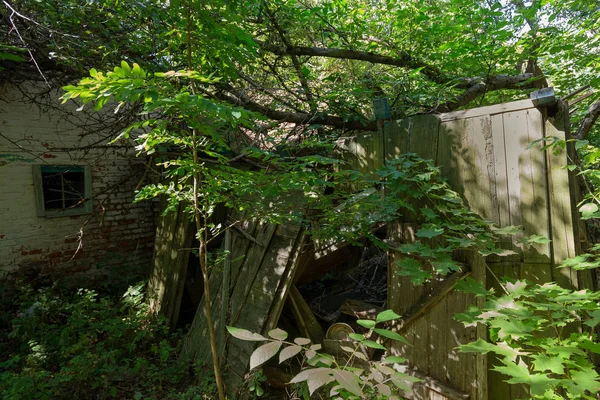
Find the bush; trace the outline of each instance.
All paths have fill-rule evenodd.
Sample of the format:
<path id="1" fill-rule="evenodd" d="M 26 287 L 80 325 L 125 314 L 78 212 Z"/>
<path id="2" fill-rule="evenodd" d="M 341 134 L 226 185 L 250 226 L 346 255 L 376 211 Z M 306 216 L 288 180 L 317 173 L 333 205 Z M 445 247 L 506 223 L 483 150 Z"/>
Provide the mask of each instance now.
<path id="1" fill-rule="evenodd" d="M 100 399 L 117 398 L 140 399 L 202 399 L 207 395 L 202 393 L 204 387 L 190 385 L 189 373 L 175 363 L 181 337 L 179 333 L 172 334 L 163 320 L 150 320 L 147 308 L 143 301 L 143 283 L 130 287 L 122 297 L 118 298 L 102 295 L 90 289 L 79 289 L 74 292 L 56 287 L 36 290 L 29 288 L 23 289 L 13 310 L 10 328 L 0 333 L 0 343 L 5 342 L 0 361 L 0 394 L 3 399 Z"/>

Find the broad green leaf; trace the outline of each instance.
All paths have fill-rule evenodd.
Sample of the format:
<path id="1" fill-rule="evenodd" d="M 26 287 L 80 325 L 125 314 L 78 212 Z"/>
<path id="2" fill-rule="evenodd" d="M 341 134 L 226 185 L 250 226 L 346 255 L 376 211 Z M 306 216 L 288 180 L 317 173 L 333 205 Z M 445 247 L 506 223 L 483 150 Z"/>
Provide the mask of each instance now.
<path id="1" fill-rule="evenodd" d="M 376 322 L 379 323 L 386 322 L 397 319 L 401 318 L 402 317 L 391 310 L 385 310 L 381 312 L 376 316 Z"/>
<path id="2" fill-rule="evenodd" d="M 348 335 L 349 337 L 350 338 L 356 341 L 361 342 L 365 340 L 365 339 L 364 335 L 355 333 L 353 333 Z"/>
<path id="3" fill-rule="evenodd" d="M 409 344 L 407 340 L 402 336 L 395 332 L 389 330 L 377 328 L 373 330 L 381 336 L 401 342 L 407 344 Z"/>
<path id="4" fill-rule="evenodd" d="M 302 346 L 293 345 L 289 345 L 291 346 L 286 347 L 282 350 L 281 351 L 279 357 L 279 363 L 281 363 L 296 355 L 302 350 Z"/>
<path id="5" fill-rule="evenodd" d="M 364 345 L 371 348 L 383 350 L 388 350 L 384 346 L 374 341 L 370 340 L 365 340 L 362 342 L 360 342 Z"/>
<path id="6" fill-rule="evenodd" d="M 386 357 L 382 362 L 383 363 L 394 363 L 403 364 L 407 361 L 405 358 L 397 356 L 388 356 L 390 357 Z"/>
<path id="7" fill-rule="evenodd" d="M 376 322 L 371 320 L 358 320 L 355 322 L 361 326 L 366 327 L 364 328 L 370 329 L 374 328 L 376 324 Z"/>
<path id="8" fill-rule="evenodd" d="M 600 324 L 600 310 L 594 310 L 589 313 L 591 318 L 584 322 L 584 324 L 592 328 L 593 328 L 599 324 Z"/>
<path id="9" fill-rule="evenodd" d="M 527 293 L 527 283 L 524 281 L 517 281 L 515 282 L 507 282 L 505 285 L 506 290 L 515 298 L 518 298 Z"/>
<path id="10" fill-rule="evenodd" d="M 486 256 L 492 255 L 505 256 L 514 255 L 519 254 L 512 250 L 502 249 L 490 249 L 488 250 L 480 250 L 478 251 L 481 255 Z"/>
<path id="11" fill-rule="evenodd" d="M 418 237 L 429 238 L 437 237 L 438 236 L 444 233 L 444 230 L 441 228 L 430 227 L 432 228 L 423 228 L 419 229 L 415 235 Z"/>
<path id="12" fill-rule="evenodd" d="M 328 368 L 321 367 L 319 368 L 313 368 L 305 370 L 301 372 L 293 378 L 290 382 L 291 384 L 298 383 L 306 381 L 308 385 L 310 396 L 318 389 L 324 385 L 329 383 L 333 381 L 332 370 Z"/>
<path id="13" fill-rule="evenodd" d="M 562 375 L 564 372 L 564 368 L 563 359 L 556 357 L 550 357 L 546 355 L 542 354 L 532 355 L 533 358 L 534 370 L 537 371 L 543 372 L 548 370 L 556 374 Z"/>
<path id="14" fill-rule="evenodd" d="M 403 276 L 407 276 L 411 278 L 411 282 L 415 285 L 419 285 L 432 276 L 429 272 L 423 270 L 422 265 L 420 262 L 412 258 L 403 258 L 396 261 L 396 265 L 399 267 L 398 271 L 398 275 Z"/>
<path id="15" fill-rule="evenodd" d="M 582 219 L 587 219 L 594 218 L 599 209 L 598 205 L 594 203 L 587 203 L 579 207 L 579 212 L 580 211 L 582 215 Z"/>
<path id="16" fill-rule="evenodd" d="M 456 282 L 455 287 L 456 290 L 466 293 L 474 294 L 479 297 L 480 296 L 484 297 L 489 295 L 493 293 L 493 289 L 486 290 L 484 286 L 479 282 L 476 281 L 469 277 L 465 278 L 467 279 L 460 280 Z"/>
<path id="17" fill-rule="evenodd" d="M 271 338 L 279 340 L 284 340 L 287 338 L 288 334 L 284 330 L 277 328 L 268 332 L 268 334 Z"/>
<path id="18" fill-rule="evenodd" d="M 226 326 L 229 333 L 236 338 L 241 340 L 250 341 L 263 341 L 268 339 L 259 334 L 251 332 L 247 330 L 230 326 Z"/>
<path id="19" fill-rule="evenodd" d="M 527 245 L 543 244 L 547 244 L 551 242 L 548 238 L 542 235 L 539 235 L 535 234 L 528 237 L 523 238 L 523 239 L 519 241 Z"/>
<path id="20" fill-rule="evenodd" d="M 335 379 L 344 389 L 357 396 L 361 398 L 363 397 L 363 393 L 360 386 L 360 381 L 358 376 L 353 373 L 349 371 L 342 370 L 336 369 L 331 370 L 331 371 Z"/>
<path id="21" fill-rule="evenodd" d="M 584 395 L 586 391 L 593 395 L 597 394 L 600 390 L 600 383 L 598 375 L 591 367 L 583 371 L 571 371 L 571 379 L 566 381 L 565 384 L 569 390 L 569 393 L 576 396 L 579 395 L 579 396 Z"/>
<path id="22" fill-rule="evenodd" d="M 516 235 L 522 233 L 523 231 L 522 227 L 518 226 L 508 226 L 500 228 L 492 226 L 491 228 L 495 234 L 506 236 L 509 235 Z"/>
<path id="23" fill-rule="evenodd" d="M 306 338 L 298 337 L 299 338 L 295 338 L 294 341 L 296 344 L 301 346 L 310 344 L 311 343 L 310 339 Z"/>
<path id="24" fill-rule="evenodd" d="M 265 344 L 257 348 L 252 354 L 250 358 L 250 370 L 262 364 L 276 355 L 280 348 L 281 348 L 282 342 L 278 341 L 274 341 Z"/>

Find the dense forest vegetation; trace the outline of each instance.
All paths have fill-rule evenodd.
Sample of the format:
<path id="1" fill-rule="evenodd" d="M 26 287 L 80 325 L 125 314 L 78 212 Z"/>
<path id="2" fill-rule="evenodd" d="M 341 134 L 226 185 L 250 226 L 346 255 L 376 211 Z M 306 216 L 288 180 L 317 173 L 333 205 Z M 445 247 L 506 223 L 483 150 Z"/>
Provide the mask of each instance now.
<path id="1" fill-rule="evenodd" d="M 571 125 L 579 160 L 571 160 L 584 188 L 581 216 L 589 221 L 599 216 L 598 161 L 600 154 L 600 131 L 595 123 L 600 115 L 600 4 L 587 0 L 480 1 L 278 0 L 249 1 L 223 0 L 111 0 L 89 1 L 4 0 L 1 6 L 0 79 L 10 85 L 35 80 L 40 86 L 63 87 L 63 101 L 75 101 L 90 112 L 107 109 L 117 117 L 105 140 L 133 140 L 140 157 L 147 157 L 165 181 L 148 181 L 138 194 L 139 201 L 160 196 L 167 200 L 165 213 L 183 202 L 194 222 L 206 299 L 211 263 L 207 245 L 227 227 L 215 225 L 210 218 L 219 204 L 246 211 L 246 218 L 262 218 L 274 223 L 305 223 L 316 216 L 325 222 L 311 234 L 318 238 L 352 241 L 364 236 L 380 240 L 369 232 L 372 224 L 389 222 L 408 211 L 420 213 L 426 224 L 419 234 L 429 238 L 443 235 L 450 245 L 439 251 L 413 247 L 409 251 L 436 265 L 438 274 L 457 270 L 449 256 L 454 249 L 471 248 L 485 255 L 503 253 L 496 247 L 499 235 L 515 234 L 511 227 L 494 231 L 464 206 L 433 165 L 410 154 L 377 172 L 377 177 L 342 168 L 331 151 L 336 139 L 351 130 L 378 131 L 373 101 L 388 98 L 391 119 L 451 111 L 527 98 L 532 91 L 549 86 L 571 102 Z M 163 320 L 149 316 L 144 299 L 144 271 L 129 276 L 117 271 L 109 285 L 72 291 L 59 281 L 46 288 L 23 283 L 1 307 L 0 391 L 6 399 L 71 398 L 198 399 L 224 397 L 215 345 L 212 374 L 199 376 L 177 360 L 184 331 L 171 332 Z M 532 399 L 595 399 L 600 383 L 591 355 L 600 351 L 595 330 L 600 321 L 600 292 L 523 282 L 503 282 L 502 298 L 472 280 L 465 280 L 459 289 L 488 299 L 483 310 L 472 310 L 458 317 L 466 323 L 485 323 L 490 329 L 491 342 L 480 341 L 464 346 L 463 351 L 495 352 L 502 363 L 494 368 L 514 384 L 527 386 Z M 338 398 L 393 398 L 408 378 L 380 365 L 377 373 L 349 374 L 345 367 L 318 359 L 296 381 L 307 382 L 311 393 L 319 386 L 338 384 Z M 269 340 L 258 357 L 265 361 L 280 349 L 287 335 L 278 329 L 267 337 L 232 329 L 232 335 L 248 340 Z M 407 199 L 426 196 L 451 216 L 448 220 L 430 212 L 415 209 Z M 564 264 L 577 269 L 596 269 L 599 265 L 594 248 Z M 378 193 L 369 193 L 356 204 L 356 191 L 382 186 L 397 195 L 382 201 Z M 410 264 L 405 269 L 417 284 L 432 277 L 420 265 Z M 362 322 L 365 328 L 394 340 L 405 340 L 371 321 Z M 288 358 L 298 354 L 306 343 L 286 344 Z M 260 375 L 253 375 L 251 395 L 261 397 Z M 398 316 L 382 312 L 376 322 L 382 324 Z M 308 396 L 306 386 L 297 385 L 295 394 Z M 560 151 L 566 142 L 544 143 Z M 571 324 L 584 326 L 576 332 L 562 329 Z M 307 347 L 303 351 L 313 360 L 315 350 Z M 381 346 L 359 335 L 355 340 Z M 339 205 L 355 202 L 342 213 Z M 383 385 L 376 374 L 389 376 Z M 210 322 L 210 303 L 207 299 L 206 312 Z M 126 288 L 134 278 L 141 282 Z"/>

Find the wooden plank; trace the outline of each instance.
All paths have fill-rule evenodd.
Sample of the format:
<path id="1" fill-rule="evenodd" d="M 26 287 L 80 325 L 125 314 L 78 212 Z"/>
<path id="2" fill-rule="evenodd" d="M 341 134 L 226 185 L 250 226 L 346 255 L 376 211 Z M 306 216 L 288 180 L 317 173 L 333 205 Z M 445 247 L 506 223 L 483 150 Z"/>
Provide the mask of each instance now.
<path id="1" fill-rule="evenodd" d="M 449 334 L 448 327 L 448 320 L 453 317 L 448 313 L 447 306 L 446 292 L 439 301 L 432 305 L 428 312 L 431 324 L 429 332 L 430 340 L 430 348 L 426 350 L 430 353 L 430 367 L 429 376 L 441 382 L 445 383 L 449 383 L 449 374 L 447 362 L 448 354 L 447 342 L 446 338 Z M 436 398 L 431 396 L 428 398 Z"/>
<path id="2" fill-rule="evenodd" d="M 461 177 L 461 168 L 464 163 L 461 159 L 461 155 L 460 151 L 463 147 L 462 140 L 465 124 L 465 120 L 455 120 L 453 121 L 443 122 L 440 126 L 439 132 L 437 162 L 441 169 L 442 176 L 446 178 L 451 188 L 460 194 L 464 193 L 464 183 Z"/>
<path id="3" fill-rule="evenodd" d="M 526 126 L 527 115 L 527 111 L 515 111 L 517 112 L 503 114 L 503 118 L 505 141 L 506 167 L 507 174 L 508 194 L 509 225 L 523 226 L 521 191 L 521 181 L 520 166 L 523 149 L 527 140 L 527 133 L 523 134 L 523 127 Z M 513 237 L 520 240 L 524 235 L 520 234 Z"/>
<path id="4" fill-rule="evenodd" d="M 388 124 L 385 125 L 384 132 L 384 145 L 385 159 L 388 160 L 393 159 L 409 151 L 411 123 L 411 119 L 407 118 L 399 121 L 392 121 Z"/>
<path id="5" fill-rule="evenodd" d="M 268 312 L 268 317 L 266 324 L 263 328 L 264 332 L 276 328 L 280 316 L 291 287 L 293 286 L 294 278 L 301 260 L 301 255 L 308 240 L 308 237 L 302 228 L 294 227 L 296 234 L 293 243 L 293 248 L 287 256 L 287 264 L 285 269 L 279 278 L 279 284 L 272 300 L 272 305 Z M 315 320 L 310 322 L 316 322 L 316 318 Z"/>
<path id="6" fill-rule="evenodd" d="M 171 328 L 174 328 L 179 318 L 180 307 L 186 280 L 190 251 L 189 249 L 192 243 L 192 231 L 193 225 L 189 219 L 189 215 L 185 211 L 183 204 L 180 204 L 179 211 L 179 215 L 172 245 L 171 256 L 171 272 L 173 289 L 170 295 L 168 304 L 169 312 L 164 314 L 169 318 Z"/>
<path id="7" fill-rule="evenodd" d="M 325 336 L 325 333 L 305 300 L 300 293 L 295 285 L 292 285 L 287 299 L 295 321 L 296 321 L 301 333 L 305 337 L 310 338 L 313 343 L 321 343 L 321 342 Z"/>
<path id="8" fill-rule="evenodd" d="M 476 353 L 475 356 L 474 370 L 470 380 L 465 388 L 466 392 L 470 392 L 471 398 L 482 400 L 488 398 L 488 358 L 487 354 Z M 464 263 L 471 272 L 471 276 L 475 281 L 480 282 L 485 286 L 487 286 L 488 267 L 485 258 L 475 251 L 469 250 L 454 253 L 454 259 Z M 482 324 L 478 324 L 474 331 L 475 337 L 471 340 L 483 339 L 488 340 L 488 329 L 486 325 Z M 469 304 L 475 304 L 482 309 L 486 300 L 482 297 L 470 298 Z"/>
<path id="9" fill-rule="evenodd" d="M 439 135 L 439 128 L 440 122 L 437 116 L 433 115 L 418 115 L 410 118 L 409 131 L 409 151 L 418 154 L 421 158 L 433 160 L 436 163 Z"/>
<path id="10" fill-rule="evenodd" d="M 453 291 L 446 297 L 447 307 L 446 346 L 447 350 L 445 354 L 448 376 L 448 382 L 452 382 L 453 386 L 459 390 L 466 393 L 471 393 L 476 382 L 477 377 L 475 369 L 476 367 L 476 356 L 472 353 L 460 353 L 457 348 L 460 345 L 469 343 L 476 340 L 476 327 L 466 327 L 461 323 L 452 319 L 452 316 L 467 310 L 470 304 L 475 302 L 474 296 L 457 291 Z"/>
<path id="11" fill-rule="evenodd" d="M 300 226 L 279 225 L 269 235 L 269 229 L 262 229 L 263 234 L 271 237 L 265 250 L 261 250 L 261 257 L 256 259 L 258 265 L 254 268 L 250 266 L 246 269 L 250 275 L 254 274 L 254 279 L 246 281 L 241 274 L 234 292 L 237 296 L 235 306 L 232 298 L 232 313 L 231 325 L 255 332 L 265 333 L 275 327 L 286 295 L 292 282 L 304 242 L 305 237 Z M 240 342 L 236 344 L 237 350 L 233 348 L 227 352 L 226 359 L 228 365 L 236 364 L 237 372 L 247 371 L 249 364 L 249 357 L 256 343 L 252 342 Z M 246 263 L 251 259 L 249 254 Z M 240 353 L 239 349 L 243 350 L 245 354 Z M 238 373 L 241 377 L 244 373 Z"/>
<path id="12" fill-rule="evenodd" d="M 497 219 L 493 219 L 501 227 L 505 227 L 510 225 L 510 204 L 508 190 L 508 176 L 503 116 L 500 114 L 491 117 L 492 140 L 494 165 L 494 185 L 496 192 L 494 197 L 492 197 L 493 206 L 497 209 Z M 499 244 L 502 249 L 512 249 L 512 240 L 508 237 L 504 237 Z"/>
<path id="13" fill-rule="evenodd" d="M 575 231 L 572 208 L 572 202 L 568 171 L 563 168 L 568 163 L 566 151 L 555 154 L 549 148 L 546 152 L 546 158 L 548 166 L 548 194 L 551 226 L 552 252 L 552 262 L 556 267 L 566 259 L 576 256 Z M 563 106 L 554 118 L 548 118 L 545 125 L 545 136 L 564 139 L 567 126 L 568 113 Z M 577 272 L 570 269 L 560 268 L 555 268 L 553 279 L 565 287 L 579 287 Z"/>
<path id="14" fill-rule="evenodd" d="M 231 278 L 229 291 L 230 295 L 237 280 L 245 259 L 249 247 L 251 243 L 245 236 L 236 231 L 232 231 L 233 235 L 232 236 L 231 252 L 229 256 L 231 264 Z M 253 237 L 259 224 L 259 220 L 247 220 L 244 213 L 234 212 L 229 223 L 239 221 L 237 224 L 238 228 L 244 230 L 245 233 Z"/>
<path id="15" fill-rule="evenodd" d="M 149 282 L 148 288 L 150 309 L 153 313 L 162 315 L 169 320 L 169 324 L 173 327 L 176 323 L 179 314 L 180 304 L 185 282 L 189 252 L 188 248 L 191 244 L 191 231 L 192 225 L 181 203 L 176 210 L 162 217 L 158 227 L 153 258 L 153 270 Z"/>
<path id="16" fill-rule="evenodd" d="M 232 312 L 231 319 L 232 322 L 236 320 L 245 302 L 256 277 L 258 270 L 267 251 L 270 242 L 276 229 L 276 225 L 263 223 L 261 222 L 256 229 L 256 237 L 258 242 L 266 245 L 260 246 L 256 244 L 252 243 L 248 250 L 236 281 L 236 286 L 232 293 L 230 304 Z"/>
<path id="17" fill-rule="evenodd" d="M 492 200 L 493 192 L 490 182 L 491 174 L 495 174 L 495 169 L 492 146 L 491 121 L 488 115 L 465 120 L 463 128 L 464 129 L 461 142 L 457 157 L 458 171 L 464 190 L 463 195 L 471 209 L 484 218 L 493 220 L 495 214 Z"/>
<path id="18" fill-rule="evenodd" d="M 546 175 L 546 161 L 543 153 L 537 148 L 527 148 L 535 141 L 543 139 L 543 125 L 542 114 L 536 109 L 526 110 L 526 124 L 521 127 L 523 134 L 521 141 L 522 151 L 521 162 L 519 166 L 521 178 L 521 196 L 524 234 L 528 236 L 536 234 L 550 238 L 550 226 L 548 214 Z M 533 262 L 540 260 L 545 263 L 549 262 L 551 257 L 549 244 L 536 244 L 524 248 L 524 262 Z"/>
<path id="19" fill-rule="evenodd" d="M 443 122 L 483 116 L 488 115 L 493 115 L 529 109 L 535 107 L 533 103 L 530 99 L 523 100 L 495 105 L 445 113 L 439 115 L 440 120 Z"/>

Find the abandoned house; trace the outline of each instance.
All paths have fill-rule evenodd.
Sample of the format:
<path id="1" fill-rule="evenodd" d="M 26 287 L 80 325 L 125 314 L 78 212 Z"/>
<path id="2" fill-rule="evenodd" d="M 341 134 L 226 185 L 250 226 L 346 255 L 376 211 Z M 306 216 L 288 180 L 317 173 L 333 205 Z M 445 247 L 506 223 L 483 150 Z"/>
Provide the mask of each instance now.
<path id="1" fill-rule="evenodd" d="M 555 281 L 567 287 L 584 288 L 593 286 L 588 272 L 554 268 L 563 261 L 580 253 L 586 237 L 578 223 L 576 178 L 563 168 L 567 163 L 567 151 L 556 154 L 548 149 L 531 148 L 530 143 L 549 137 L 565 138 L 569 136 L 568 109 L 550 95 L 551 101 L 543 105 L 527 100 L 437 115 L 420 115 L 397 121 L 381 121 L 379 132 L 359 133 L 339 140 L 338 146 L 351 168 L 371 172 L 403 153 L 415 153 L 441 167 L 441 173 L 474 211 L 501 227 L 515 225 L 522 226 L 522 232 L 501 245 L 515 252 L 510 257 L 484 256 L 472 251 L 455 251 L 451 257 L 463 266 L 460 270 L 436 277 L 416 287 L 407 276 L 399 276 L 396 261 L 408 255 L 391 249 L 387 253 L 370 247 L 361 248 L 341 243 L 320 244 L 312 241 L 301 226 L 276 225 L 250 220 L 235 212 L 229 214 L 229 221 L 245 221 L 228 229 L 220 242 L 221 249 L 230 252 L 227 260 L 210 274 L 211 300 L 217 345 L 224 370 L 225 386 L 233 398 L 245 398 L 236 392 L 248 378 L 250 357 L 257 343 L 241 341 L 227 334 L 226 325 L 264 334 L 277 327 L 323 344 L 325 351 L 335 351 L 338 330 L 359 329 L 355 319 L 374 319 L 378 311 L 389 308 L 402 316 L 395 329 L 411 343 L 394 345 L 393 353 L 409 360 L 405 372 L 423 380 L 402 395 L 409 399 L 429 400 L 440 399 L 507 400 L 526 395 L 522 387 L 507 384 L 501 374 L 488 372 L 495 362 L 491 355 L 458 352 L 457 346 L 479 339 L 488 339 L 484 325 L 465 327 L 452 316 L 482 302 L 473 295 L 455 291 L 456 282 L 469 276 L 491 288 L 498 285 L 496 276 L 540 282 Z M 193 229 L 181 209 L 162 218 L 158 226 L 152 273 L 148 289 L 152 311 L 166 316 L 174 326 L 182 319 L 192 323 L 184 341 L 180 358 L 206 370 L 211 362 L 207 322 L 196 272 L 190 270 L 189 253 Z M 419 222 L 406 217 L 379 229 L 375 233 L 397 243 L 415 243 Z M 283 387 L 294 374 L 266 364 L 263 370 L 270 385 Z M 517 240 L 524 235 L 542 235 L 551 239 L 549 243 L 526 245 Z"/>
<path id="2" fill-rule="evenodd" d="M 61 105 L 59 90 L 49 91 L 44 84 L 22 84 L 17 85 L 3 84 L 0 90 L 0 277 L 25 275 L 30 280 L 56 273 L 65 274 L 106 272 L 108 266 L 120 271 L 150 265 L 155 229 L 153 204 L 149 202 L 133 203 L 135 189 L 144 175 L 144 159 L 135 159 L 135 152 L 128 143 L 109 144 L 111 132 L 105 117 L 76 111 L 73 104 Z"/>

